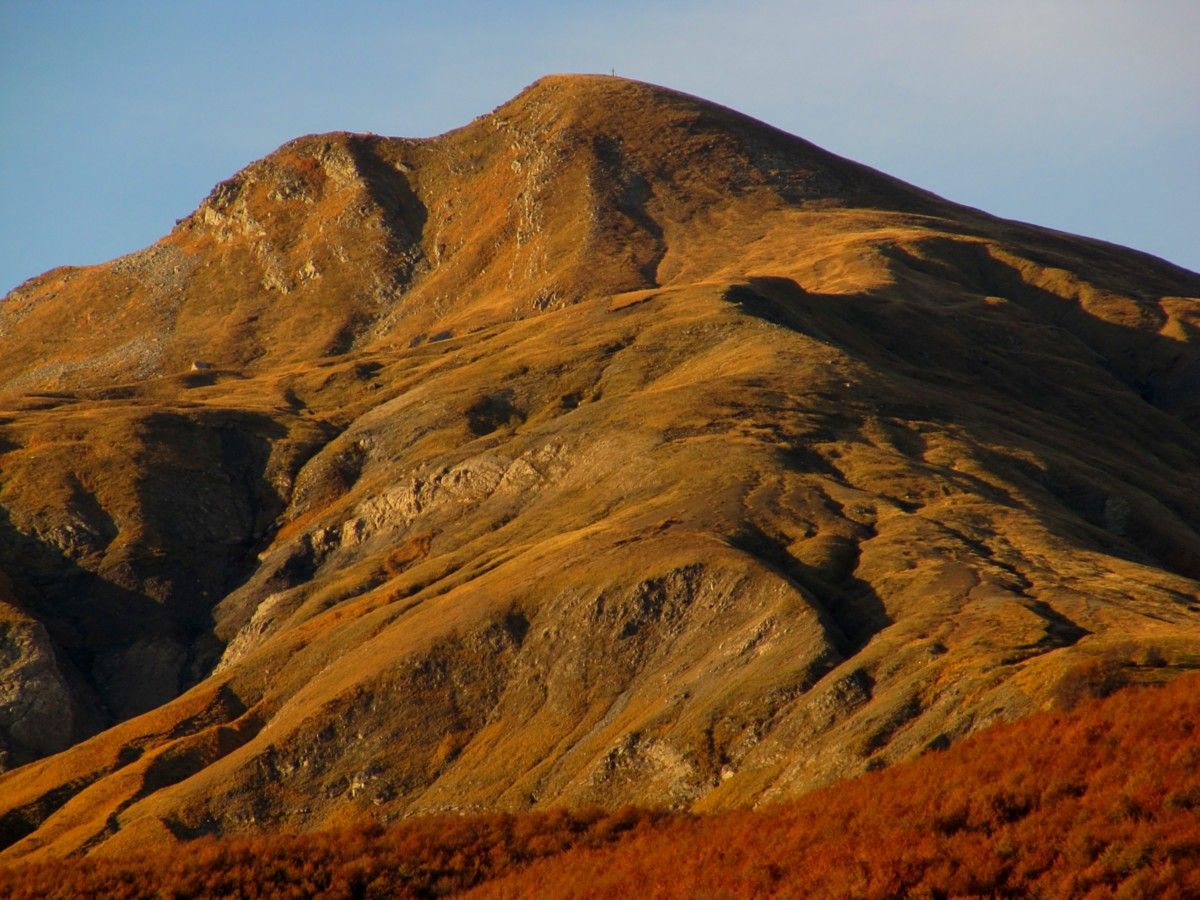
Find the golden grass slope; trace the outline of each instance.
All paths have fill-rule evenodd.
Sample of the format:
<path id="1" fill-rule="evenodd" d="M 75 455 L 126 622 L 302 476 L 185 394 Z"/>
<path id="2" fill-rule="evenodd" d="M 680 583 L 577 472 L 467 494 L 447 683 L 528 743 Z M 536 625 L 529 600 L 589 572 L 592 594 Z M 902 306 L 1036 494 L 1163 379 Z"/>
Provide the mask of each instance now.
<path id="1" fill-rule="evenodd" d="M 0 303 L 0 560 L 24 614 L 46 629 L 50 671 L 75 705 L 70 727 L 31 743 L 0 718 L 12 771 L 0 776 L 0 835 L 10 857 L 109 851 L 207 834 L 322 825 L 347 816 L 633 802 L 705 810 L 771 801 L 944 745 L 995 720 L 1022 716 L 1052 702 L 1057 684 L 1097 661 L 1138 680 L 1162 681 L 1200 662 L 1200 448 L 1196 335 L 1200 276 L 1132 251 L 1000 220 L 956 206 L 722 108 L 656 87 L 611 78 L 552 76 L 462 129 L 425 142 L 345 134 L 301 138 L 237 174 L 154 248 L 97 268 L 48 272 Z"/>

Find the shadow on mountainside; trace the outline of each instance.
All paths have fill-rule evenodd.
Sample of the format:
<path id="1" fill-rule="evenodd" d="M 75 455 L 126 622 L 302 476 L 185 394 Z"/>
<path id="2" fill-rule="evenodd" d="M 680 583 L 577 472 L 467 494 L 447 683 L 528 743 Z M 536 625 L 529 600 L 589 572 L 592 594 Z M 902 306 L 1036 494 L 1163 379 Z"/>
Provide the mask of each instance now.
<path id="1" fill-rule="evenodd" d="M 8 573 L 21 608 L 45 626 L 76 707 L 72 743 L 168 702 L 208 675 L 224 648 L 212 633 L 215 604 L 249 577 L 284 502 L 264 476 L 274 442 L 286 437 L 286 429 L 266 415 L 226 409 L 202 419 L 171 412 L 154 412 L 135 423 L 145 457 L 132 483 L 137 512 L 131 540 L 116 540 L 119 529 L 94 496 L 80 489 L 53 534 L 39 535 L 16 525 L 9 510 L 0 508 L 0 569 Z M 84 547 L 74 549 L 63 533 L 90 532 Z"/>
<path id="2" fill-rule="evenodd" d="M 1036 502 L 1030 509 L 1050 530 L 1111 555 L 1160 567 L 1188 578 L 1200 578 L 1200 513 L 1187 501 L 1195 492 L 1185 485 L 1200 482 L 1200 426 L 1170 399 L 1186 392 L 1191 363 L 1168 365 L 1185 353 L 1171 338 L 1109 323 L 1089 314 L 1076 303 L 1025 283 L 1012 269 L 984 253 L 969 268 L 970 290 L 950 280 L 951 271 L 930 276 L 927 260 L 914 263 L 918 279 L 902 300 L 871 294 L 832 295 L 807 292 L 790 277 L 753 277 L 726 290 L 725 298 L 749 315 L 826 342 L 864 364 L 877 376 L 864 380 L 845 396 L 848 416 L 918 416 L 970 429 L 990 467 Z M 1016 313 L 988 301 L 996 296 L 1021 309 Z M 913 258 L 897 250 L 888 250 L 901 266 Z M 991 484 L 982 495 L 995 500 Z M 909 454 L 923 462 L 920 447 Z"/>
<path id="3" fill-rule="evenodd" d="M 428 215 L 426 207 L 413 191 L 405 175 L 380 157 L 377 148 L 381 139 L 352 135 L 347 144 L 348 150 L 371 198 L 382 211 L 393 243 L 390 249 L 400 253 L 414 247 L 419 249 Z M 411 268 L 411 263 L 408 270 L 398 274 L 400 280 L 407 281 Z"/>
<path id="4" fill-rule="evenodd" d="M 99 656 L 131 645 L 137 636 L 168 635 L 172 630 L 162 607 L 143 594 L 124 588 L 79 565 L 53 544 L 14 527 L 7 509 L 0 508 L 0 566 L 9 576 L 18 605 L 47 629 L 63 680 L 71 690 L 76 709 L 62 713 L 73 717 L 72 743 L 78 742 L 114 723 L 109 699 L 95 681 L 94 672 Z"/>
<path id="5" fill-rule="evenodd" d="M 1087 282 L 1064 283 L 1064 290 L 1090 291 L 1099 299 L 1105 295 L 1124 296 L 1135 302 L 1140 327 L 1125 327 L 1090 313 L 1083 298 L 1064 296 L 1028 282 L 1014 266 L 992 255 L 984 244 L 941 237 L 924 239 L 919 245 L 922 256 L 894 246 L 885 252 L 897 264 L 915 272 L 962 287 L 983 297 L 998 297 L 1016 304 L 1038 321 L 1063 330 L 1090 349 L 1099 365 L 1149 404 L 1176 417 L 1193 430 L 1200 432 L 1200 408 L 1194 404 L 1200 384 L 1200 353 L 1193 344 L 1164 336 L 1160 330 L 1167 324 L 1168 314 L 1154 301 L 1179 285 L 1161 284 L 1159 293 L 1145 293 L 1146 286 L 1131 272 L 1124 284 L 1110 273 L 1088 271 Z M 1137 284 L 1142 293 L 1132 293 L 1129 284 Z M 1200 282 L 1191 288 L 1200 292 Z"/>
<path id="6" fill-rule="evenodd" d="M 783 541 L 768 534 L 755 524 L 747 522 L 729 540 L 730 545 L 750 555 L 790 582 L 797 585 L 818 604 L 817 610 L 840 653 L 847 658 L 858 652 L 877 634 L 892 623 L 882 600 L 869 583 L 853 575 L 853 563 L 834 572 L 820 570 L 797 559 L 790 553 Z"/>

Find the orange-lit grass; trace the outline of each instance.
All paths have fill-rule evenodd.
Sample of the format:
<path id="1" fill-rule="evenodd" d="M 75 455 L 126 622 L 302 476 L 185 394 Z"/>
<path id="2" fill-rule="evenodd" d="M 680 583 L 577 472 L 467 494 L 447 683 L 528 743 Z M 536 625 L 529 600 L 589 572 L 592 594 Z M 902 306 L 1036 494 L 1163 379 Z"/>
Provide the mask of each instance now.
<path id="1" fill-rule="evenodd" d="M 371 825 L 304 835 L 275 835 L 202 841 L 137 857 L 81 859 L 0 869 L 0 895 L 16 897 L 99 895 L 115 897 L 184 896 L 436 897 L 475 888 L 482 896 L 807 896 L 989 896 L 1200 897 L 1200 677 L 1191 676 L 1161 688 L 1134 688 L 1065 713 L 1045 714 L 985 731 L 950 749 L 768 809 L 698 817 L 629 810 L 609 814 L 593 811 L 419 818 L 385 828 Z"/>
<path id="2" fill-rule="evenodd" d="M 662 820 L 668 814 L 629 809 L 608 813 L 595 809 L 511 815 L 427 816 L 386 827 L 371 823 L 309 834 L 271 834 L 223 839 L 203 838 L 173 849 L 161 849 L 140 855 L 109 858 L 99 856 L 0 868 L 0 896 L 7 898 L 103 897 L 108 898 L 191 897 L 354 897 L 403 898 L 441 896 L 456 893 L 543 856 L 558 854 L 573 846 L 601 847 L 633 829 Z"/>
<path id="3" fill-rule="evenodd" d="M 633 883 L 641 896 L 960 896 L 1200 897 L 1200 678 L 1192 676 L 1162 688 L 1131 689 L 1065 714 L 1045 714 L 985 731 L 946 752 L 811 794 L 796 802 L 769 809 L 667 821 L 652 830 L 637 831 L 611 848 L 577 848 L 482 887 L 484 896 L 522 896 L 539 884 L 553 885 L 556 896 L 625 896 Z"/>

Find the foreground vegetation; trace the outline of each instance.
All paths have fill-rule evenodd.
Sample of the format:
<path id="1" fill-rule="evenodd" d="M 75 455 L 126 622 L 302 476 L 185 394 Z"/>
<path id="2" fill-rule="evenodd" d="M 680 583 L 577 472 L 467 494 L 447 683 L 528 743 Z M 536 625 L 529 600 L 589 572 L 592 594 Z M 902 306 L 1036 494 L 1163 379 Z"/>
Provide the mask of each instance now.
<path id="1" fill-rule="evenodd" d="M 0 869 L 0 895 L 7 897 L 156 896 L 429 897 L 475 889 L 481 896 L 628 896 L 635 885 L 638 896 L 983 896 L 1200 897 L 1200 678 L 1191 675 L 1165 687 L 1126 689 L 1107 699 L 989 729 L 950 749 L 770 809 L 699 816 L 631 810 L 421 818 L 387 827 L 368 825 L 321 833 L 201 841 L 132 858 L 88 858 Z"/>

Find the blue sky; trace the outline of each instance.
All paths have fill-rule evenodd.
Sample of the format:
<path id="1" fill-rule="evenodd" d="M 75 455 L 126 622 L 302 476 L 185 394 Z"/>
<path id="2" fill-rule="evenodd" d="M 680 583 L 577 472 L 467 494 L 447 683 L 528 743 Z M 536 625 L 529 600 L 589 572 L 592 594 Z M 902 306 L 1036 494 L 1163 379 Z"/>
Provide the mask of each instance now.
<path id="1" fill-rule="evenodd" d="M 1191 0 L 1012 0 L 1002 3 L 961 0 L 759 2 L 749 12 L 718 2 L 397 2 L 48 2 L 0 0 L 0 293 L 53 265 L 95 263 L 152 243 L 195 207 L 213 185 L 295 135 L 341 129 L 417 137 L 441 133 L 497 106 L 543 73 L 608 71 L 685 90 L 724 103 L 848 156 L 948 197 L 1002 215 L 1129 245 L 1200 271 L 1200 4 Z"/>

